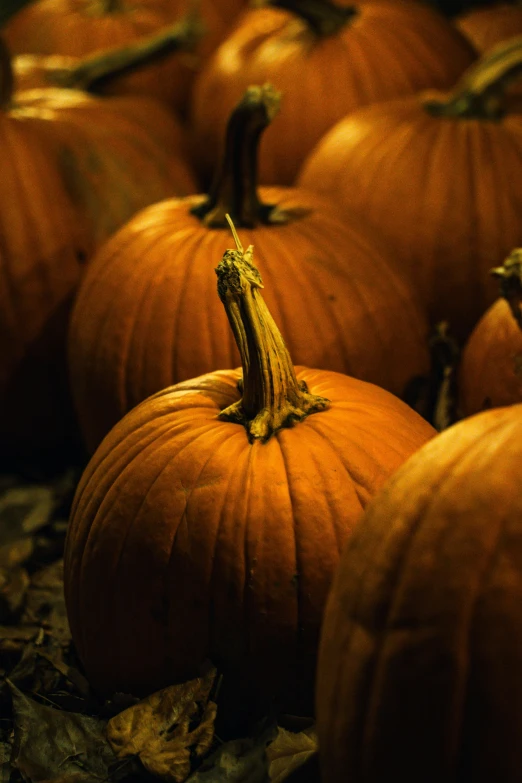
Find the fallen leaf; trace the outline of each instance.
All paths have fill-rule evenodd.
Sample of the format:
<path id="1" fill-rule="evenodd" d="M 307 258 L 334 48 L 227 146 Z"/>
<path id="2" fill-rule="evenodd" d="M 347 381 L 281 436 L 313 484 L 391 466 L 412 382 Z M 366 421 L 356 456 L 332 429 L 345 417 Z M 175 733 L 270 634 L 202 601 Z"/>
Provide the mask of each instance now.
<path id="1" fill-rule="evenodd" d="M 277 736 L 267 748 L 267 755 L 269 762 L 269 778 L 272 783 L 279 783 L 285 780 L 296 770 L 307 762 L 318 750 L 318 739 L 313 727 L 298 733 L 291 732 L 279 727 Z"/>
<path id="2" fill-rule="evenodd" d="M 150 773 L 166 781 L 177 783 L 185 781 L 191 770 L 191 753 L 201 756 L 205 754 L 213 742 L 216 704 L 208 699 L 216 674 L 214 668 L 203 677 L 178 685 L 171 686 L 152 695 L 112 718 L 107 725 L 107 737 L 117 758 L 136 756 Z"/>
<path id="3" fill-rule="evenodd" d="M 266 754 L 266 746 L 274 737 L 276 729 L 272 727 L 257 739 L 245 739 L 233 740 L 223 744 L 212 754 L 208 756 L 198 769 L 187 779 L 186 783 L 268 783 L 268 760 Z"/>
<path id="4" fill-rule="evenodd" d="M 26 605 L 22 618 L 22 624 L 39 624 L 59 643 L 65 646 L 70 642 L 70 632 L 68 624 L 63 587 L 63 560 L 61 559 L 32 574 L 31 583 L 27 592 Z"/>
<path id="5" fill-rule="evenodd" d="M 115 756 L 105 737 L 105 723 L 97 719 L 79 714 L 62 711 L 44 705 L 26 696 L 9 681 L 13 701 L 14 721 L 14 738 L 11 765 L 20 771 L 24 779 L 33 783 L 61 778 L 81 777 L 83 783 L 107 780 L 118 766 Z"/>
<path id="6" fill-rule="evenodd" d="M 12 487 L 3 493 L 0 497 L 0 529 L 2 533 L 1 543 L 4 544 L 40 529 L 49 523 L 55 506 L 55 500 L 52 490 L 47 486 L 29 485 Z"/>

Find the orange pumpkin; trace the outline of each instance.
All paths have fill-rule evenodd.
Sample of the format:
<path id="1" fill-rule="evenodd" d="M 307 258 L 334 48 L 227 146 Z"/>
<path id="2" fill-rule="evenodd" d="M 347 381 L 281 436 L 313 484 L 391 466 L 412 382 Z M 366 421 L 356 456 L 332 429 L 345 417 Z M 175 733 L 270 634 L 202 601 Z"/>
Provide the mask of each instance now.
<path id="1" fill-rule="evenodd" d="M 262 132 L 277 109 L 278 97 L 270 87 L 251 87 L 230 118 L 224 164 L 210 195 L 166 200 L 140 213 L 103 246 L 88 269 L 75 305 L 69 337 L 71 381 L 81 426 L 89 449 L 94 450 L 104 435 L 129 409 L 165 386 L 220 368 L 235 368 L 239 359 L 225 316 L 208 282 L 211 259 L 222 252 L 227 239 L 225 213 L 229 211 L 237 225 L 243 228 L 245 241 L 256 242 L 262 272 L 268 287 L 267 298 L 270 308 L 286 327 L 289 346 L 298 363 L 350 373 L 401 394 L 410 379 L 428 370 L 427 323 L 408 288 L 393 270 L 385 251 L 359 225 L 338 219 L 334 203 L 293 188 L 256 188 L 256 150 Z"/>
<path id="2" fill-rule="evenodd" d="M 177 61 L 183 63 L 188 62 L 187 52 L 193 49 L 201 34 L 201 26 L 198 18 L 192 13 L 182 20 L 153 34 L 125 45 L 82 56 L 55 54 L 22 54 L 13 59 L 13 66 L 17 91 L 57 86 L 88 91 L 92 94 L 107 95 L 144 95 L 161 100 L 177 111 L 183 113 L 190 82 L 183 70 L 178 73 L 171 67 Z M 173 60 L 167 65 L 172 72 L 158 76 L 150 66 L 158 62 L 164 63 L 166 59 Z"/>
<path id="3" fill-rule="evenodd" d="M 179 122 L 172 113 L 155 100 L 137 96 L 97 98 L 78 90 L 51 88 L 12 92 L 13 75 L 10 56 L 0 40 L 0 79 L 5 86 L 1 110 L 21 124 L 30 125 L 52 153 L 55 166 L 61 175 L 71 198 L 78 209 L 78 220 L 85 225 L 92 241 L 89 252 L 109 236 L 135 213 L 147 205 L 172 195 L 185 195 L 195 191 L 194 177 L 183 157 L 183 133 Z"/>
<path id="4" fill-rule="evenodd" d="M 383 779 L 429 783 L 444 781 L 518 783 L 522 766 L 522 681 L 519 675 L 522 665 L 522 501 L 520 469 L 522 458 L 522 405 L 487 411 L 460 422 L 426 444 L 401 467 L 372 501 L 345 549 L 327 602 L 320 644 L 317 684 L 317 724 L 323 780 L 329 783 L 382 783 Z"/>
<path id="5" fill-rule="evenodd" d="M 186 1 L 174 0 L 37 0 L 19 11 L 3 28 L 3 34 L 11 51 L 16 54 L 27 53 L 76 56 L 81 57 L 98 52 L 119 48 L 159 32 L 166 25 L 176 22 L 186 11 Z M 149 94 L 151 90 L 166 100 L 179 100 L 184 104 L 188 98 L 196 71 L 192 59 L 170 58 L 162 62 L 151 65 L 144 71 L 124 78 L 128 88 Z M 244 5 L 244 0 L 202 0 L 200 11 L 206 32 L 198 47 L 199 56 L 205 58 L 213 51 L 223 38 L 233 19 Z"/>
<path id="6" fill-rule="evenodd" d="M 262 702 L 309 709 L 312 696 L 318 633 L 324 602 L 341 550 L 367 502 L 388 475 L 435 433 L 432 428 L 404 403 L 378 387 L 335 373 L 293 366 L 288 351 L 261 295 L 262 282 L 250 248 L 226 252 L 217 269 L 218 290 L 241 355 L 242 369 L 217 371 L 163 390 L 131 410 L 107 435 L 84 472 L 74 500 L 65 553 L 65 589 L 68 615 L 75 645 L 92 685 L 104 692 L 147 693 L 177 680 L 191 677 L 208 658 L 224 673 L 227 687 L 236 682 Z"/>
<path id="7" fill-rule="evenodd" d="M 351 7 L 338 7 L 324 0 L 302 3 L 297 0 L 279 0 L 274 6 L 251 10 L 242 17 L 235 30 L 217 51 L 198 77 L 193 94 L 192 121 L 194 132 L 194 165 L 205 180 L 214 168 L 229 113 L 249 84 L 270 81 L 284 96 L 283 113 L 264 139 L 260 159 L 260 181 L 267 184 L 293 184 L 305 157 L 328 129 L 349 112 L 361 106 L 412 92 L 425 87 L 449 87 L 475 57 L 472 49 L 447 21 L 426 6 L 409 2 L 380 0 Z"/>
<path id="8" fill-rule="evenodd" d="M 492 271 L 501 279 L 501 289 L 502 297 L 491 306 L 478 323 L 464 348 L 462 358 L 459 383 L 460 391 L 460 407 L 463 415 L 467 416 L 490 407 L 497 407 L 522 402 L 522 251 L 516 249 L 506 260 L 503 266 Z"/>
<path id="9" fill-rule="evenodd" d="M 0 143 L 2 159 L 2 174 L 0 181 L 0 371 L 0 463 L 11 472 L 21 459 L 25 467 L 61 450 L 64 460 L 70 458 L 65 449 L 73 446 L 76 433 L 67 382 L 65 336 L 72 297 L 86 259 L 90 245 L 51 159 L 52 151 L 46 148 L 33 126 L 11 114 L 0 111 Z"/>
<path id="10" fill-rule="evenodd" d="M 434 322 L 448 320 L 454 333 L 464 339 L 494 298 L 488 271 L 518 244 L 522 244 L 522 182 L 516 174 L 522 158 L 522 118 L 517 107 L 502 99 L 510 75 L 517 74 L 522 58 L 522 38 L 493 51 L 470 70 L 449 95 L 431 91 L 362 109 L 343 120 L 324 137 L 304 165 L 298 184 L 325 195 L 333 195 L 349 214 L 357 214 L 382 235 L 401 266 L 404 274 L 416 287 Z"/>

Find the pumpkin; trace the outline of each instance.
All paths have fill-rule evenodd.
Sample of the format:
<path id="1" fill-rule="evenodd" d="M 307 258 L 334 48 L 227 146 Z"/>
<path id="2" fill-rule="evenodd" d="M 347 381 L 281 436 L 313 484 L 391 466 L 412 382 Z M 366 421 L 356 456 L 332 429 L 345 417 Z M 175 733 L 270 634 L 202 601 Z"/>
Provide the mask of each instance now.
<path id="1" fill-rule="evenodd" d="M 67 461 L 78 437 L 67 382 L 65 336 L 72 297 L 87 257 L 90 244 L 55 168 L 51 163 L 52 151 L 46 148 L 32 125 L 9 113 L 0 112 L 0 143 L 2 159 L 2 175 L 0 179 L 0 386 L 0 463 L 10 471 L 36 465 L 43 460 L 49 462 L 53 454 Z M 1 88 L 9 86 L 0 82 L 0 104 L 2 99 Z"/>
<path id="2" fill-rule="evenodd" d="M 316 704 L 322 778 L 329 783 L 377 783 L 385 779 L 427 783 L 518 782 L 522 765 L 522 681 L 518 675 L 522 666 L 522 500 L 520 473 L 522 454 L 522 405 L 486 411 L 458 423 L 433 439 L 403 464 L 371 502 L 346 547 L 327 602 L 319 650 Z"/>
<path id="3" fill-rule="evenodd" d="M 192 13 L 182 20 L 156 33 L 121 47 L 82 56 L 51 54 L 22 54 L 14 58 L 13 65 L 17 90 L 23 90 L 58 86 L 88 91 L 92 94 L 111 95 L 140 94 L 160 99 L 182 115 L 190 82 L 183 73 L 170 73 L 159 77 L 149 66 L 156 62 L 163 62 L 167 59 L 183 58 L 194 46 L 201 34 L 199 19 Z"/>
<path id="4" fill-rule="evenodd" d="M 78 220 L 84 224 L 92 241 L 89 253 L 140 209 L 170 195 L 184 195 L 195 191 L 194 176 L 185 162 L 183 152 L 183 133 L 179 122 L 172 113 L 155 100 L 136 96 L 98 98 L 78 90 L 59 88 L 36 89 L 18 92 L 12 90 L 13 77 L 11 60 L 6 49 L 0 42 L 0 79 L 5 86 L 0 110 L 22 123 L 32 126 L 52 155 L 55 164 L 78 211 Z"/>
<path id="5" fill-rule="evenodd" d="M 522 7 L 516 4 L 499 3 L 478 8 L 472 8 L 457 17 L 454 21 L 458 28 L 472 43 L 479 53 L 485 52 L 500 43 L 515 36 L 522 35 Z"/>
<path id="6" fill-rule="evenodd" d="M 83 57 L 90 54 L 122 47 L 159 32 L 162 28 L 179 20 L 187 6 L 185 1 L 161 0 L 37 0 L 19 11 L 3 28 L 3 34 L 11 51 L 16 54 L 26 53 Z M 175 100 L 184 105 L 188 98 L 196 71 L 194 59 L 171 58 L 151 65 L 146 70 L 125 78 L 128 89 L 151 91 L 168 101 Z M 206 58 L 222 40 L 231 22 L 244 5 L 244 0 L 202 0 L 199 10 L 206 32 L 197 48 L 198 56 Z"/>
<path id="7" fill-rule="evenodd" d="M 522 241 L 522 187 L 516 174 L 522 155 L 522 119 L 516 106 L 503 98 L 510 76 L 515 74 L 522 58 L 522 37 L 488 54 L 468 71 L 450 94 L 431 91 L 362 109 L 341 121 L 321 141 L 305 163 L 298 184 L 325 195 L 333 194 L 348 213 L 358 215 L 383 236 L 408 280 L 414 284 L 433 321 L 448 320 L 454 334 L 463 340 L 494 298 L 488 271 Z"/>
<path id="8" fill-rule="evenodd" d="M 91 683 L 102 692 L 120 691 L 141 695 L 191 676 L 209 658 L 224 674 L 226 684 L 236 683 L 258 703 L 311 708 L 317 640 L 324 602 L 340 552 L 369 497 L 402 461 L 434 434 L 434 430 L 407 405 L 380 388 L 337 373 L 293 366 L 287 349 L 262 296 L 263 283 L 253 260 L 253 247 L 244 252 L 238 241 L 238 250 L 226 251 L 217 269 L 218 291 L 241 356 L 242 369 L 216 371 L 165 389 L 136 406 L 107 435 L 86 468 L 74 500 L 65 549 L 65 591 L 69 621 L 75 645 Z"/>
<path id="9" fill-rule="evenodd" d="M 229 113 L 249 84 L 271 82 L 284 96 L 284 110 L 277 124 L 265 135 L 260 158 L 260 182 L 267 184 L 293 184 L 305 157 L 328 129 L 349 112 L 362 106 L 430 86 L 449 87 L 475 57 L 471 47 L 444 18 L 420 3 L 381 0 L 348 7 L 335 6 L 325 0 L 278 0 L 274 6 L 251 10 L 242 16 L 235 29 L 201 71 L 194 87 L 191 115 L 194 134 L 194 165 L 205 182 L 213 169 Z M 337 86 L 330 90 L 332 78 Z"/>
<path id="10" fill-rule="evenodd" d="M 501 279 L 501 297 L 486 312 L 477 324 L 465 346 L 463 352 L 459 377 L 460 398 L 460 407 L 463 415 L 467 416 L 490 407 L 498 407 L 522 402 L 522 251 L 516 250 L 511 253 L 502 266 L 492 271 Z"/>
<path id="11" fill-rule="evenodd" d="M 292 188 L 256 188 L 256 156 L 261 134 L 277 110 L 279 96 L 270 86 L 249 88 L 231 116 L 223 164 L 210 194 L 163 201 L 139 213 L 102 247 L 88 268 L 75 304 L 69 336 L 71 383 L 81 427 L 89 450 L 94 450 L 108 430 L 131 408 L 163 387 L 220 368 L 233 368 L 240 362 L 224 313 L 209 284 L 209 265 L 213 257 L 222 253 L 227 238 L 225 213 L 229 212 L 237 225 L 243 228 L 245 241 L 256 242 L 259 264 L 268 287 L 267 300 L 270 308 L 286 328 L 289 347 L 298 363 L 350 373 L 401 394 L 412 377 L 428 370 L 427 323 L 406 285 L 394 271 L 385 252 L 359 225 L 340 219 L 332 202 Z M 286 284 L 286 295 L 281 296 L 281 286 Z"/>

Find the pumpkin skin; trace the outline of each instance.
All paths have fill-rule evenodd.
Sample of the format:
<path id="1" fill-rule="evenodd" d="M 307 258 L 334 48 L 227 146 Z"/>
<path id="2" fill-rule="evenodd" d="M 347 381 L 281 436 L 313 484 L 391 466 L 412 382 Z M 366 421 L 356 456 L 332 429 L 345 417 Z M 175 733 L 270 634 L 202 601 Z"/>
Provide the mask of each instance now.
<path id="1" fill-rule="evenodd" d="M 182 151 L 183 137 L 181 128 L 174 115 L 155 100 L 139 97 L 95 98 L 81 91 L 55 88 L 17 92 L 9 115 L 21 122 L 30 123 L 53 152 L 56 166 L 64 181 L 69 195 L 78 208 L 78 219 L 85 223 L 92 240 L 92 251 L 102 243 L 138 211 L 150 204 L 172 195 L 184 195 L 195 191 L 195 183 L 192 173 L 184 160 Z"/>
<path id="2" fill-rule="evenodd" d="M 491 407 L 499 407 L 522 402 L 522 333 L 514 318 L 507 302 L 499 298 L 486 312 L 477 324 L 464 348 L 459 376 L 459 401 L 462 414 L 468 416 Z"/>
<path id="3" fill-rule="evenodd" d="M 522 188 L 514 175 L 522 155 L 522 122 L 519 113 L 508 111 L 500 120 L 472 119 L 462 120 L 433 116 L 424 109 L 425 102 L 444 98 L 443 94 L 427 92 L 361 109 L 341 121 L 319 143 L 306 162 L 299 178 L 299 186 L 327 195 L 334 193 L 338 204 L 351 215 L 359 215 L 382 236 L 400 265 L 404 275 L 415 287 L 433 322 L 448 320 L 453 333 L 462 340 L 468 337 L 474 325 L 496 297 L 488 272 L 516 246 L 522 243 Z M 415 173 L 428 171 L 426 176 Z"/>
<path id="4" fill-rule="evenodd" d="M 60 450 L 65 458 L 78 437 L 67 382 L 65 338 L 72 297 L 88 254 L 89 242 L 50 159 L 52 155 L 33 128 L 11 116 L 0 113 L 0 141 L 3 159 L 0 192 L 0 376 L 0 461 L 8 461 L 7 469 L 12 470 L 16 460 L 38 462 L 41 456 Z"/>
<path id="5" fill-rule="evenodd" d="M 140 695 L 193 675 L 202 661 L 209 658 L 229 676 L 270 699 L 278 690 L 280 699 L 311 698 L 319 624 L 330 580 L 343 546 L 369 497 L 404 459 L 434 434 L 434 430 L 406 405 L 380 388 L 335 373 L 296 367 L 297 379 L 306 381 L 311 393 L 329 397 L 332 407 L 278 433 L 265 443 L 250 443 L 243 425 L 217 420 L 218 412 L 239 398 L 237 386 L 241 370 L 219 371 L 182 383 L 154 395 L 130 411 L 105 438 L 83 474 L 74 501 L 65 550 L 65 594 L 73 640 L 92 684 L 105 693 L 120 690 Z"/>
<path id="6" fill-rule="evenodd" d="M 328 599 L 320 645 L 317 687 L 317 720 L 323 776 L 330 783 L 375 783 L 387 777 L 410 783 L 420 778 L 427 783 L 439 781 L 516 783 L 522 767 L 522 684 L 519 677 L 522 646 L 521 602 L 522 598 L 522 496 L 519 489 L 522 434 L 522 405 L 480 413 L 448 429 L 417 452 L 394 475 L 370 505 L 345 550 Z"/>
<path id="7" fill-rule="evenodd" d="M 171 384 L 218 368 L 235 368 L 240 360 L 222 307 L 214 292 L 211 258 L 220 257 L 228 241 L 228 230 L 207 227 L 189 211 L 206 200 L 202 195 L 158 203 L 141 212 L 100 249 L 87 270 L 74 307 L 69 334 L 69 357 L 71 382 L 77 413 L 87 447 L 92 452 L 111 427 L 129 410 L 150 395 Z M 260 188 L 261 200 L 297 217 L 284 225 L 264 225 L 240 229 L 243 244 L 254 244 L 270 310 L 285 329 L 285 338 L 295 362 L 345 372 L 378 384 L 400 395 L 412 377 L 428 371 L 427 321 L 408 290 L 377 243 L 357 225 L 340 219 L 332 202 L 293 188 Z M 288 293 L 281 297 L 283 285 Z"/>
<path id="8" fill-rule="evenodd" d="M 191 113 L 194 133 L 194 165 L 204 182 L 208 181 L 219 154 L 228 114 L 248 85 L 268 81 L 283 94 L 282 113 L 265 135 L 261 149 L 259 167 L 260 183 L 293 185 L 304 159 L 327 130 L 345 115 L 361 106 L 430 87 L 449 87 L 476 56 L 468 43 L 439 15 L 427 7 L 408 2 L 380 0 L 355 6 L 357 15 L 335 35 L 319 38 L 294 14 L 278 8 L 253 9 L 243 14 L 234 31 L 219 48 L 197 78 L 194 88 Z M 336 78 L 336 90 L 326 88 Z"/>

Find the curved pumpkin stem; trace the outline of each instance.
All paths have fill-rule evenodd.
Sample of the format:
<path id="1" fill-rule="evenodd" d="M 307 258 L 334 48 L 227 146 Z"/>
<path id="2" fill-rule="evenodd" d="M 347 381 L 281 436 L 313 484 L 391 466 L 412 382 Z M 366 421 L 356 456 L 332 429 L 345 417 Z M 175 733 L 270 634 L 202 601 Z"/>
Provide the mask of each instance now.
<path id="1" fill-rule="evenodd" d="M 84 59 L 77 65 L 71 68 L 62 68 L 50 73 L 49 80 L 62 87 L 87 91 L 93 93 L 102 93 L 107 84 L 121 76 L 154 63 L 177 51 L 192 51 L 199 41 L 203 33 L 203 28 L 200 18 L 194 12 L 190 12 L 186 17 L 160 33 L 119 49 L 92 55 Z"/>
<path id="2" fill-rule="evenodd" d="M 4 40 L 0 36 L 0 109 L 7 110 L 11 103 L 14 91 L 14 78 L 11 55 Z"/>
<path id="3" fill-rule="evenodd" d="M 270 84 L 262 86 L 253 86 L 249 87 L 231 115 L 227 126 L 224 157 L 206 201 L 190 210 L 206 225 L 215 228 L 227 226 L 226 214 L 230 214 L 235 224 L 240 227 L 253 227 L 261 223 L 285 222 L 284 216 L 278 215 L 277 220 L 272 219 L 273 206 L 264 204 L 260 201 L 257 190 L 257 171 L 259 142 L 262 134 L 279 110 L 280 95 Z"/>
<path id="4" fill-rule="evenodd" d="M 241 357 L 243 372 L 242 399 L 219 413 L 219 419 L 239 423 L 245 426 L 250 441 L 259 440 L 264 443 L 281 428 L 292 426 L 309 415 L 327 409 L 330 400 L 309 393 L 306 384 L 297 380 L 289 352 L 260 292 L 263 286 L 260 274 L 253 262 L 253 245 L 244 252 L 231 223 L 237 246 L 237 250 L 227 250 L 216 270 L 218 278 L 218 293 L 224 305 Z"/>
<path id="5" fill-rule="evenodd" d="M 269 5 L 287 10 L 302 19 L 318 37 L 325 37 L 336 34 L 358 13 L 356 7 L 343 7 L 335 5 L 327 0 L 269 0 Z"/>
<path id="6" fill-rule="evenodd" d="M 501 44 L 493 49 L 466 71 L 446 100 L 429 100 L 424 103 L 424 107 L 431 115 L 467 119 L 499 120 L 505 112 L 505 95 L 507 88 L 522 76 L 522 35 Z"/>
<path id="7" fill-rule="evenodd" d="M 518 325 L 522 330 L 522 249 L 518 248 L 511 253 L 504 262 L 502 266 L 491 270 L 491 274 L 500 279 L 500 292 L 502 297 L 505 298 Z"/>

